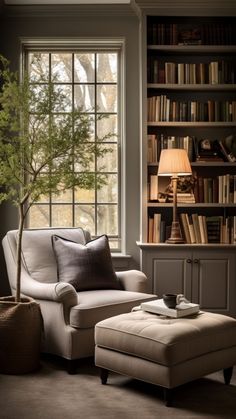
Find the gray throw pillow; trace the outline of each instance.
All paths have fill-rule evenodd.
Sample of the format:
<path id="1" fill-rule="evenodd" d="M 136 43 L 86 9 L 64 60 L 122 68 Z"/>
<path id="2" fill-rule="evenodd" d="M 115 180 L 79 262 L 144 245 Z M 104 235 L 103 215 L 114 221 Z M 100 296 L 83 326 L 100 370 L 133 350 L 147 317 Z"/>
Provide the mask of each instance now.
<path id="1" fill-rule="evenodd" d="M 73 285 L 76 290 L 80 291 L 102 289 L 121 289 L 120 285 L 117 279 L 115 272 L 113 268 L 109 244 L 107 236 L 103 235 L 95 239 L 90 241 L 85 245 L 70 241 L 57 235 L 52 235 L 52 245 L 54 250 L 57 263 L 58 280 L 61 282 L 67 282 Z"/>

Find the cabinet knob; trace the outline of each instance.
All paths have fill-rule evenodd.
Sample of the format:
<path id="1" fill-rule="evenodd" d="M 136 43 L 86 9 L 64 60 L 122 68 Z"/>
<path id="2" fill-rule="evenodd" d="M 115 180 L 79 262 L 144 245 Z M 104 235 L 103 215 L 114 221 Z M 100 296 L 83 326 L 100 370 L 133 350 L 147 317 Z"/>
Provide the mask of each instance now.
<path id="1" fill-rule="evenodd" d="M 193 261 L 191 259 L 187 259 L 187 263 L 191 263 Z"/>
<path id="2" fill-rule="evenodd" d="M 192 261 L 196 264 L 200 263 L 199 262 L 199 260 L 198 259 L 194 259 L 194 261 Z"/>

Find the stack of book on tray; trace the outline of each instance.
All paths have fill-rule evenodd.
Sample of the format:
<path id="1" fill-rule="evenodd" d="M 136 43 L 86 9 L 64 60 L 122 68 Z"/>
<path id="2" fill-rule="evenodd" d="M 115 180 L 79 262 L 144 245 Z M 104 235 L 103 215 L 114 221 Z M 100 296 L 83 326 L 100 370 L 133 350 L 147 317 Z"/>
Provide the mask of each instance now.
<path id="1" fill-rule="evenodd" d="M 199 312 L 199 304 L 181 302 L 179 305 L 177 305 L 175 309 L 169 308 L 164 303 L 163 299 L 158 299 L 153 301 L 145 302 L 141 303 L 141 309 L 152 313 L 164 315 L 170 317 L 177 318 L 184 317 L 195 314 Z"/>

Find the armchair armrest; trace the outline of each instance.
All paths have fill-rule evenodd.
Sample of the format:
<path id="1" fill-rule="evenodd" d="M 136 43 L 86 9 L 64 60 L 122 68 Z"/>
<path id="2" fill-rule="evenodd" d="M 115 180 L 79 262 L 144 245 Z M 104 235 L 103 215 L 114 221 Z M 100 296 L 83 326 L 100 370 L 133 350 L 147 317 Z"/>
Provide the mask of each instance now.
<path id="1" fill-rule="evenodd" d="M 123 288 L 127 291 L 129 291 L 147 293 L 148 287 L 148 281 L 146 275 L 142 272 L 138 270 L 127 270 L 129 271 L 124 271 L 116 272 L 117 277 Z"/>
<path id="2" fill-rule="evenodd" d="M 52 283 L 44 283 L 34 280 L 24 269 L 21 276 L 21 292 L 26 295 L 36 299 L 45 300 L 49 300 L 63 303 L 68 307 L 78 304 L 78 299 L 77 292 L 71 284 L 67 283 L 60 282 Z"/>

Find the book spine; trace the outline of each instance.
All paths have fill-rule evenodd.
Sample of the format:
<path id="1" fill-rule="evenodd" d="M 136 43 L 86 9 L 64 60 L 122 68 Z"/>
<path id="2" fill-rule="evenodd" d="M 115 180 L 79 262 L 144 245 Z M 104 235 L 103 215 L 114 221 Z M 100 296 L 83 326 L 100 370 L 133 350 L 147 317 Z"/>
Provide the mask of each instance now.
<path id="1" fill-rule="evenodd" d="M 187 214 L 185 213 L 181 213 L 180 216 L 180 220 L 181 222 L 183 235 L 187 244 L 191 244 L 191 240 L 189 228 L 187 218 Z"/>

